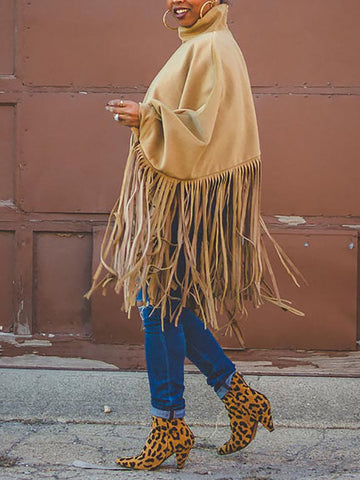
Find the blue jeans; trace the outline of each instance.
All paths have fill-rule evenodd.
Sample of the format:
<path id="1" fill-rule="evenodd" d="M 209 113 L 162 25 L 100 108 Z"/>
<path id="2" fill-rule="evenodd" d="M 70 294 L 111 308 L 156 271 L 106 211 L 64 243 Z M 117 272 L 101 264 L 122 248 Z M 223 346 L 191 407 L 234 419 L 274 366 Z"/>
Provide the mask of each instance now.
<path id="1" fill-rule="evenodd" d="M 204 327 L 203 323 L 189 308 L 183 308 L 177 326 L 169 322 L 168 315 L 165 319 L 163 332 L 161 325 L 160 308 L 155 309 L 149 304 L 138 307 L 142 318 L 145 332 L 145 352 L 151 396 L 151 414 L 167 419 L 172 418 L 181 418 L 185 415 L 184 384 L 184 365 L 185 357 L 189 358 L 207 378 L 207 384 L 214 388 L 217 395 L 221 398 L 226 394 L 230 386 L 232 376 L 235 371 L 235 366 L 226 355 L 210 331 Z M 141 301 L 141 291 L 137 297 Z"/>

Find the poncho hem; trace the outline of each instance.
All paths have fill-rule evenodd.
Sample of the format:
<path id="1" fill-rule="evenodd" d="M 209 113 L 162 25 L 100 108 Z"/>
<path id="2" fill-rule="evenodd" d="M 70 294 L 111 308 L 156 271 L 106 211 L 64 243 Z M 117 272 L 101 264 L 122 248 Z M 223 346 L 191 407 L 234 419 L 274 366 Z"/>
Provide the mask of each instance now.
<path id="1" fill-rule="evenodd" d="M 302 276 L 270 234 L 260 214 L 261 160 L 258 156 L 231 169 L 198 179 L 180 180 L 170 177 L 155 169 L 145 157 L 140 145 L 137 141 L 131 148 L 125 172 L 120 195 L 111 212 L 101 247 L 100 263 L 95 273 L 91 288 L 84 296 L 89 299 L 95 290 L 102 287 L 104 295 L 109 284 L 114 284 L 115 293 L 124 292 L 123 308 L 129 316 L 139 290 L 147 291 L 151 305 L 160 308 L 163 323 L 176 286 L 181 288 L 182 296 L 179 306 L 175 311 L 170 311 L 171 321 L 178 323 L 182 308 L 191 304 L 206 326 L 210 325 L 215 331 L 219 329 L 217 313 L 226 313 L 229 322 L 225 325 L 226 332 L 233 332 L 243 347 L 245 342 L 235 318 L 247 315 L 246 302 L 251 302 L 256 309 L 266 301 L 298 315 L 305 315 L 280 297 L 279 291 L 263 239 L 263 234 L 270 239 L 282 264 L 298 287 L 295 275 Z M 181 249 L 185 257 L 185 276 L 180 280 L 177 276 L 177 267 Z M 172 237 L 172 226 L 175 219 L 177 223 L 176 244 Z M 200 243 L 198 235 L 200 224 L 202 234 Z"/>

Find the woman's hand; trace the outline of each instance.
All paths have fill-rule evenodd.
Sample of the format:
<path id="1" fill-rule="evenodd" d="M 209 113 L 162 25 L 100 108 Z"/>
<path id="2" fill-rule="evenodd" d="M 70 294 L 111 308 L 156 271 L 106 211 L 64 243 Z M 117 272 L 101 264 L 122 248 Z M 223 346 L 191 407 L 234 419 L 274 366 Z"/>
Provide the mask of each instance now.
<path id="1" fill-rule="evenodd" d="M 113 114 L 115 119 L 115 115 L 118 114 L 118 122 L 122 125 L 130 127 L 139 127 L 139 114 L 140 108 L 138 103 L 128 100 L 115 99 L 109 101 L 105 108 L 107 110 Z"/>

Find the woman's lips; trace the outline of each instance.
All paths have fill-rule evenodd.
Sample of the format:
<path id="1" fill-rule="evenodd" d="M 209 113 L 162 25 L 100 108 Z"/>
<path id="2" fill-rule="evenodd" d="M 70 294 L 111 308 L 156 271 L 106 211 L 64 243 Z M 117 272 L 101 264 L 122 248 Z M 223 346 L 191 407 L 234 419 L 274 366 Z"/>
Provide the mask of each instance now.
<path id="1" fill-rule="evenodd" d="M 179 20 L 183 19 L 186 15 L 190 9 L 186 8 L 175 8 L 173 11 L 176 18 Z"/>

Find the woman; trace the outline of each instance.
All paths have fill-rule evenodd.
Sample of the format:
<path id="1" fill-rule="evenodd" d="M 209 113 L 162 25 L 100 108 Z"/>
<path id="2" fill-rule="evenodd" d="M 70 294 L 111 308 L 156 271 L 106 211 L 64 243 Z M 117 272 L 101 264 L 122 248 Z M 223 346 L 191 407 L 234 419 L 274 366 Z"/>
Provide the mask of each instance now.
<path id="1" fill-rule="evenodd" d="M 111 213 L 101 252 L 101 261 L 87 298 L 99 286 L 104 288 L 114 280 L 116 293 L 124 289 L 124 306 L 128 313 L 137 301 L 145 330 L 145 349 L 151 397 L 152 430 L 142 451 L 138 456 L 116 459 L 118 465 L 141 470 L 154 469 L 172 454 L 176 455 L 178 468 L 182 468 L 194 443 L 194 436 L 185 422 L 184 379 L 184 360 L 186 356 L 199 368 L 224 404 L 230 417 L 231 437 L 218 451 L 219 455 L 232 453 L 246 446 L 254 439 L 259 421 L 271 432 L 273 427 L 269 400 L 249 387 L 206 326 L 218 328 L 216 314 L 223 311 L 228 314 L 230 327 L 240 335 L 234 319 L 237 314 L 246 314 L 245 300 L 249 300 L 257 307 L 266 301 L 300 314 L 281 300 L 261 236 L 261 229 L 269 235 L 260 215 L 260 153 L 255 111 L 246 66 L 241 52 L 227 26 L 228 2 L 217 0 L 167 0 L 163 22 L 169 29 L 168 18 L 174 18 L 182 44 L 155 78 L 141 104 L 126 100 L 112 100 L 106 107 L 119 123 L 132 128 L 131 145 L 120 197 Z M 288 272 L 293 276 L 290 262 L 274 241 L 275 248 Z M 104 267 L 107 273 L 102 280 L 98 280 Z"/>

